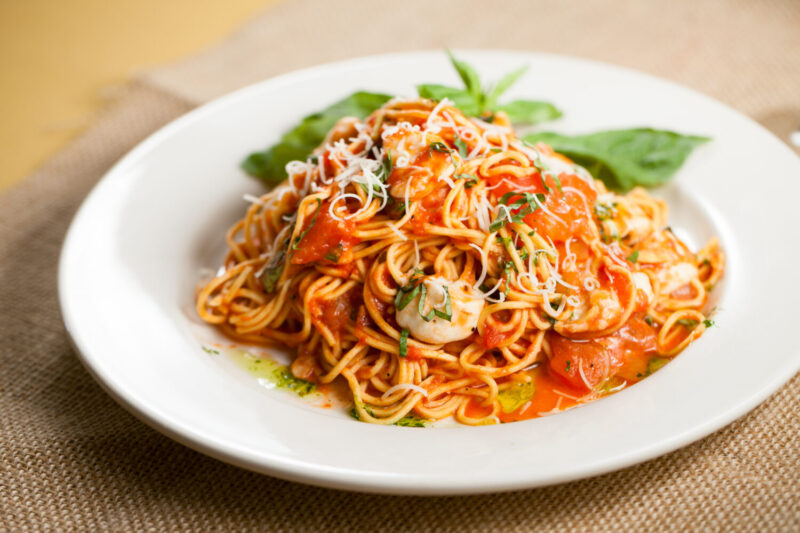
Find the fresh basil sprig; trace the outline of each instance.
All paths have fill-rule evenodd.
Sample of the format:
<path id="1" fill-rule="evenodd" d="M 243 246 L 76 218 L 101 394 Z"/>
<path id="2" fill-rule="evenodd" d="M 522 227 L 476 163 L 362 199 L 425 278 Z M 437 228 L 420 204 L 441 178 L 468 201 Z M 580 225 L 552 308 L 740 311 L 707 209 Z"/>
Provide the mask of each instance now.
<path id="1" fill-rule="evenodd" d="M 636 186 L 653 187 L 666 183 L 683 164 L 694 148 L 710 140 L 708 137 L 685 135 L 671 131 L 646 128 L 610 130 L 575 136 L 549 132 L 533 133 L 525 136 L 524 140 L 531 143 L 542 142 L 549 145 L 557 152 L 565 155 L 588 170 L 596 179 L 600 179 L 610 188 L 624 193 Z"/>
<path id="2" fill-rule="evenodd" d="M 515 100 L 502 105 L 498 103 L 499 97 L 507 91 L 527 70 L 527 66 L 504 75 L 494 86 L 482 87 L 478 74 L 469 64 L 454 57 L 451 52 L 447 51 L 451 62 L 464 84 L 464 89 L 435 84 L 422 84 L 417 86 L 419 96 L 439 101 L 447 97 L 457 107 L 468 116 L 487 117 L 498 111 L 503 111 L 507 113 L 512 123 L 524 123 L 533 124 L 558 118 L 563 114 L 552 103 L 530 100 Z"/>
<path id="3" fill-rule="evenodd" d="M 280 142 L 263 151 L 250 154 L 242 163 L 242 167 L 248 174 L 262 179 L 270 184 L 276 184 L 287 178 L 285 167 L 288 162 L 295 160 L 305 160 L 317 146 L 321 144 L 330 129 L 342 118 L 351 116 L 363 119 L 388 101 L 392 97 L 384 94 L 358 91 L 320 111 L 307 116 L 290 131 L 282 136 Z"/>

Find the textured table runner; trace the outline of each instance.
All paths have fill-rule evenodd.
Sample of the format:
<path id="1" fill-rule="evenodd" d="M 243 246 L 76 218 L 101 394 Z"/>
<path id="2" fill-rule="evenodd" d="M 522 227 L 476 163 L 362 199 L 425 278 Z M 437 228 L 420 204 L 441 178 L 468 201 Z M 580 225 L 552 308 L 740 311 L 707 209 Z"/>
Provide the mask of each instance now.
<path id="1" fill-rule="evenodd" d="M 442 498 L 374 496 L 314 488 L 244 471 L 199 454 L 160 435 L 123 410 L 91 379 L 72 352 L 58 310 L 56 279 L 59 248 L 71 217 L 92 186 L 117 159 L 155 129 L 202 102 L 239 86 L 282 72 L 333 59 L 391 51 L 445 47 L 490 47 L 555 52 L 603 60 L 650 72 L 696 88 L 750 115 L 783 138 L 800 124 L 800 2 L 790 0 L 697 2 L 587 1 L 479 2 L 475 1 L 331 2 L 304 0 L 277 5 L 222 44 L 189 60 L 140 75 L 90 131 L 24 182 L 0 197 L 0 530 L 52 529 L 332 531 L 594 531 L 639 530 L 800 531 L 800 375 L 751 413 L 708 438 L 666 456 L 615 473 L 558 486 L 504 494 Z"/>

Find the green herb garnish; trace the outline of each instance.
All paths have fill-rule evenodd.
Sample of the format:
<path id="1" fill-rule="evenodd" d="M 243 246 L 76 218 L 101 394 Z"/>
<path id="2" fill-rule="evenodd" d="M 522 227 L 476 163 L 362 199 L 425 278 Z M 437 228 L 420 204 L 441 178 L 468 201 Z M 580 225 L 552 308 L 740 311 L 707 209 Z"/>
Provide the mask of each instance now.
<path id="1" fill-rule="evenodd" d="M 459 155 L 462 159 L 466 159 L 469 153 L 468 148 L 466 144 L 460 137 L 456 136 L 454 142 L 454 144 L 458 150 Z"/>
<path id="2" fill-rule="evenodd" d="M 404 427 L 427 427 L 429 421 L 412 414 L 410 414 L 403 417 L 393 424 L 393 425 Z"/>
<path id="3" fill-rule="evenodd" d="M 242 167 L 248 174 L 261 179 L 270 184 L 276 184 L 288 177 L 285 170 L 286 164 L 294 160 L 305 160 L 316 147 L 320 145 L 331 128 L 343 117 L 352 116 L 363 118 L 382 106 L 391 99 L 390 95 L 358 91 L 322 110 L 307 116 L 294 128 L 282 136 L 280 142 L 263 151 L 250 154 L 242 163 Z"/>
<path id="4" fill-rule="evenodd" d="M 340 259 L 343 252 L 343 247 L 342 243 L 337 243 L 335 247 L 327 252 L 324 256 L 324 260 L 325 259 L 334 263 L 338 263 L 339 259 Z"/>
<path id="5" fill-rule="evenodd" d="M 458 108 L 468 116 L 478 116 L 492 121 L 494 112 L 501 111 L 506 112 L 510 120 L 515 123 L 528 123 L 532 124 L 555 119 L 561 116 L 561 112 L 553 105 L 546 102 L 527 100 L 516 100 L 503 104 L 498 104 L 497 100 L 504 93 L 526 72 L 527 67 L 521 68 L 505 75 L 491 88 L 482 88 L 479 76 L 475 70 L 465 62 L 457 59 L 448 50 L 448 55 L 459 76 L 464 84 L 464 89 L 435 84 L 424 84 L 417 86 L 419 97 L 440 101 L 447 97 Z"/>
<path id="6" fill-rule="evenodd" d="M 292 246 L 292 250 L 297 250 L 300 242 L 314 225 L 321 210 L 322 201 L 318 198 L 315 198 L 317 202 L 317 209 L 310 223 L 298 237 L 296 237 L 294 242 Z"/>
<path id="7" fill-rule="evenodd" d="M 615 209 L 611 206 L 599 202 L 595 204 L 594 209 L 595 214 L 599 221 L 602 221 L 614 218 L 615 214 Z"/>
<path id="8" fill-rule="evenodd" d="M 538 207 L 537 199 L 539 203 L 545 201 L 545 195 L 541 193 L 534 194 L 527 192 L 508 192 L 501 197 L 498 203 L 507 207 L 512 223 L 519 223 L 523 221 L 525 216 L 534 212 Z M 497 218 L 490 224 L 489 228 L 490 232 L 496 232 L 505 225 L 508 221 L 509 216 L 498 213 Z M 518 209 L 517 213 L 511 214 L 511 209 Z M 509 199 L 517 197 L 512 203 L 508 203 Z"/>
<path id="9" fill-rule="evenodd" d="M 530 143 L 542 142 L 551 146 L 555 151 L 565 155 L 588 170 L 594 177 L 603 181 L 609 188 L 625 192 L 636 186 L 651 187 L 661 185 L 668 181 L 681 166 L 694 148 L 708 141 L 708 137 L 686 135 L 664 130 L 645 128 L 611 130 L 572 136 L 550 132 L 532 133 L 523 138 Z"/>
<path id="10" fill-rule="evenodd" d="M 262 274 L 260 278 L 266 292 L 270 293 L 274 291 L 277 283 L 281 276 L 284 267 L 286 255 L 285 251 L 279 250 L 274 255 L 271 261 Z"/>
<path id="11" fill-rule="evenodd" d="M 628 262 L 636 263 L 638 259 L 639 254 L 639 250 L 634 250 L 627 258 Z"/>
<path id="12" fill-rule="evenodd" d="M 399 357 L 405 358 L 407 355 L 407 344 L 409 335 L 409 331 L 407 329 L 403 328 L 401 331 L 399 342 Z"/>
<path id="13" fill-rule="evenodd" d="M 699 323 L 699 321 L 694 319 L 680 319 L 676 321 L 676 323 L 685 327 L 688 329 L 694 329 Z"/>
<path id="14" fill-rule="evenodd" d="M 445 298 L 445 312 L 432 307 L 430 312 L 426 315 L 424 312 L 424 307 L 427 296 L 427 287 L 423 284 L 421 284 L 421 293 L 418 305 L 418 312 L 425 322 L 429 322 L 436 316 L 449 321 L 452 319 L 451 301 L 447 285 L 443 287 Z"/>

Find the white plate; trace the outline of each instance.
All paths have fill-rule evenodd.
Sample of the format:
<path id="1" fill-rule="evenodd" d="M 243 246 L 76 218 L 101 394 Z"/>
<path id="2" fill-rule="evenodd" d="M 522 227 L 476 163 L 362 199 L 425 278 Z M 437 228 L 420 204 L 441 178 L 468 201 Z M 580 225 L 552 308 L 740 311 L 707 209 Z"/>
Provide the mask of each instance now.
<path id="1" fill-rule="evenodd" d="M 489 81 L 525 63 L 532 68 L 508 95 L 553 101 L 565 111 L 565 119 L 545 126 L 568 133 L 618 127 L 651 126 L 713 136 L 713 142 L 697 150 L 673 182 L 658 193 L 671 201 L 671 222 L 695 248 L 713 234 L 719 236 L 728 259 L 724 282 L 714 291 L 719 303 L 716 326 L 660 372 L 617 395 L 556 416 L 498 426 L 419 429 L 373 426 L 299 403 L 280 391 L 269 391 L 223 368 L 219 361 L 203 352 L 191 311 L 193 290 L 202 268 L 217 267 L 223 255 L 225 229 L 246 209 L 241 194 L 262 192 L 262 184 L 244 175 L 237 167 L 246 153 L 269 145 L 303 116 L 359 88 L 411 96 L 419 82 L 459 83 L 444 54 L 439 51 L 370 57 L 303 70 L 248 87 L 195 110 L 154 134 L 121 160 L 92 191 L 73 222 L 64 245 L 59 272 L 60 298 L 65 324 L 87 368 L 118 402 L 168 436 L 216 458 L 278 477 L 331 487 L 388 493 L 451 494 L 517 489 L 571 480 L 621 468 L 677 449 L 718 429 L 749 411 L 789 379 L 800 367 L 796 328 L 797 230 L 800 226 L 800 161 L 781 142 L 746 117 L 700 94 L 664 81 L 613 66 L 552 55 L 491 51 L 459 52 Z"/>

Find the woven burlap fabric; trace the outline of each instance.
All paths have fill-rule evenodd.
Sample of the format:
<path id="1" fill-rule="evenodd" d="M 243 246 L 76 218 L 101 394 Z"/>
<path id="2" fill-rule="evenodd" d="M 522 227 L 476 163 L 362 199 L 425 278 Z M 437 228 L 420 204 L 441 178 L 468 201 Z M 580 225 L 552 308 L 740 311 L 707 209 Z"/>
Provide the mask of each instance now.
<path id="1" fill-rule="evenodd" d="M 619 472 L 559 486 L 507 494 L 445 498 L 371 496 L 309 487 L 246 472 L 198 454 L 156 433 L 116 405 L 85 372 L 72 351 L 60 319 L 56 291 L 57 255 L 70 218 L 92 185 L 120 157 L 146 135 L 203 100 L 257 78 L 324 60 L 383 51 L 451 46 L 487 46 L 556 51 L 628 65 L 680 81 L 718 97 L 782 134 L 800 122 L 800 3 L 791 1 L 674 3 L 638 2 L 500 2 L 492 13 L 481 2 L 328 3 L 308 1 L 280 4 L 227 42 L 186 62 L 142 75 L 86 134 L 20 185 L 0 197 L 0 529 L 127 530 L 401 531 L 406 530 L 480 531 L 602 531 L 635 530 L 787 531 L 800 529 L 800 376 L 750 414 L 706 439 L 664 457 Z"/>

